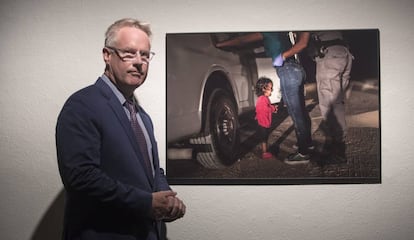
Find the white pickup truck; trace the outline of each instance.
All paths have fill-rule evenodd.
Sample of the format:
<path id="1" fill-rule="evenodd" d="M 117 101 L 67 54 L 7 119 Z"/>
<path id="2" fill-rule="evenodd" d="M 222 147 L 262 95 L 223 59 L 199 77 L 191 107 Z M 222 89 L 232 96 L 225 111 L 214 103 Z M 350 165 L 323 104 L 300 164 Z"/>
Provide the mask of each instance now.
<path id="1" fill-rule="evenodd" d="M 231 38 L 241 33 L 175 33 L 166 35 L 167 80 L 167 134 L 168 148 L 175 148 L 184 146 L 191 149 L 192 155 L 200 164 L 207 168 L 222 168 L 232 164 L 238 159 L 240 138 L 239 131 L 239 116 L 245 112 L 254 110 L 256 98 L 254 90 L 254 86 L 259 76 L 258 64 L 269 63 L 270 71 L 275 76 L 270 76 L 278 86 L 278 80 L 275 71 L 271 68 L 270 61 L 263 61 L 264 54 L 259 45 L 251 46 L 240 49 L 229 48 L 221 49 L 215 47 L 216 42 Z"/>

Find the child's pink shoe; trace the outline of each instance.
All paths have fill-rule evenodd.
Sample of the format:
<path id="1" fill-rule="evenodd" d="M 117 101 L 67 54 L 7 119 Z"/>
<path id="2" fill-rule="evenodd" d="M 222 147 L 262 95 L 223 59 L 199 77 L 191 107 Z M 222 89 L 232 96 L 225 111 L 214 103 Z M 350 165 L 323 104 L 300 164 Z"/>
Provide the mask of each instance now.
<path id="1" fill-rule="evenodd" d="M 269 159 L 273 157 L 273 155 L 269 152 L 264 152 L 262 155 L 262 159 Z"/>

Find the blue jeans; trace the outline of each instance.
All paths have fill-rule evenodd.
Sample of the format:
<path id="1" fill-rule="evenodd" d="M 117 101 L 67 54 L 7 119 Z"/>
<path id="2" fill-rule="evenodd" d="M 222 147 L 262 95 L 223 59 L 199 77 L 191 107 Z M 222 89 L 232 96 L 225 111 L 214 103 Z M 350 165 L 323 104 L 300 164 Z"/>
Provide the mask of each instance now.
<path id="1" fill-rule="evenodd" d="M 276 71 L 280 79 L 281 91 L 283 100 L 287 106 L 288 112 L 292 119 L 294 124 L 297 141 L 297 144 L 299 148 L 299 153 L 304 154 L 308 154 L 309 152 L 308 147 L 312 146 L 311 129 L 311 121 L 307 110 L 305 104 L 304 89 L 305 73 L 304 69 L 300 65 L 295 62 L 291 61 L 286 61 L 282 67 L 276 67 Z"/>

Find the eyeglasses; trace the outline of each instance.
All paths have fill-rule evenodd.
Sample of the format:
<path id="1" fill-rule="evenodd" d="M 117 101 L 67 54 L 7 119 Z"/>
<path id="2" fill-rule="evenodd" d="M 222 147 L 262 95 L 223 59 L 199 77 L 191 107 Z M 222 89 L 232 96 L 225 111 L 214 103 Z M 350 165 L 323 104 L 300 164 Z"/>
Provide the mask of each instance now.
<path id="1" fill-rule="evenodd" d="M 105 47 L 116 53 L 117 56 L 123 61 L 127 62 L 131 62 L 133 61 L 139 56 L 142 61 L 146 63 L 149 63 L 152 59 L 155 54 L 154 52 L 141 50 L 137 51 L 126 50 L 120 49 L 114 47 L 108 46 Z"/>

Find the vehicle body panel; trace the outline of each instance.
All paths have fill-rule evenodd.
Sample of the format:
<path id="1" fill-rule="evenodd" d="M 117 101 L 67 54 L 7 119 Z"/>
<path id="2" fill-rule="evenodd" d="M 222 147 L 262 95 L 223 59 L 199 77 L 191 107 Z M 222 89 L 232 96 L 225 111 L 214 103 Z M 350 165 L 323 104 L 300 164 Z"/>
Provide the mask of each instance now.
<path id="1" fill-rule="evenodd" d="M 214 34 L 202 33 L 187 34 L 167 34 L 166 40 L 167 46 L 167 141 L 170 142 L 201 133 L 203 124 L 203 101 L 205 101 L 206 87 L 211 78 L 220 78 L 215 83 L 219 88 L 221 84 L 231 86 L 229 90 L 236 103 L 239 114 L 247 110 L 254 108 L 255 95 L 253 86 L 257 79 L 257 69 L 255 59 L 250 57 L 242 52 L 225 51 L 214 47 Z"/>

